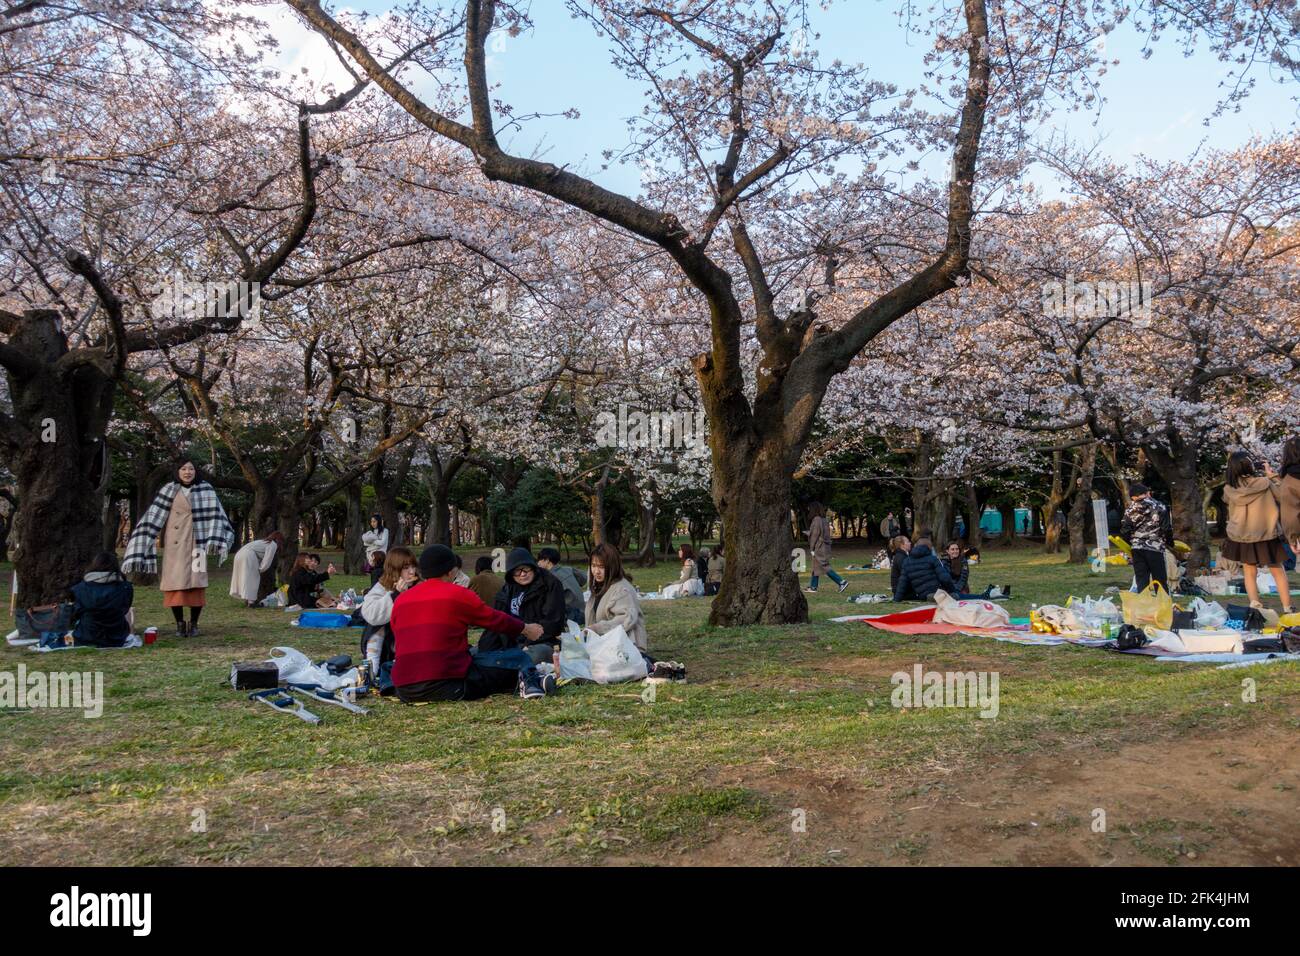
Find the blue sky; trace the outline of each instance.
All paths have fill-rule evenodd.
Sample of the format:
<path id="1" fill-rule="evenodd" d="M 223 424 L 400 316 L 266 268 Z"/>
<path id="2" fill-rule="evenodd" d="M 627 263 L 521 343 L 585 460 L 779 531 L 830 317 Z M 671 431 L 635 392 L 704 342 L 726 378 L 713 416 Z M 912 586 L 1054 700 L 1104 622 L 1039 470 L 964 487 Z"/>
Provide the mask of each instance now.
<path id="1" fill-rule="evenodd" d="M 1186 159 L 1201 146 L 1232 148 L 1255 135 L 1286 131 L 1294 126 L 1298 114 L 1291 88 L 1263 70 L 1258 71 L 1256 88 L 1240 110 L 1210 120 L 1226 67 L 1207 51 L 1185 59 L 1174 42 L 1164 42 L 1150 59 L 1141 59 L 1139 37 L 1124 29 L 1106 38 L 1106 55 L 1122 60 L 1101 81 L 1101 92 L 1108 100 L 1099 114 L 1059 113 L 1058 124 L 1070 137 L 1090 143 L 1102 140 L 1102 153 L 1123 162 L 1140 153 L 1159 160 Z M 643 89 L 610 65 L 606 44 L 582 21 L 572 19 L 560 0 L 534 0 L 530 10 L 536 29 L 518 37 L 500 36 L 491 47 L 491 76 L 502 85 L 499 94 L 520 113 L 555 113 L 571 107 L 580 111 L 580 119 L 539 119 L 514 136 L 509 146 L 523 153 L 540 146 L 551 162 L 570 164 L 613 189 L 637 191 L 640 171 L 630 166 L 615 166 L 600 173 L 601 150 L 623 146 L 628 135 L 624 120 L 641 109 Z M 824 58 L 869 63 L 872 76 L 904 88 L 920 84 L 924 38 L 907 35 L 893 12 L 897 5 L 880 0 L 841 0 L 825 12 L 815 3 L 809 3 L 810 28 L 821 37 L 809 42 Z M 315 67 L 325 60 L 323 51 L 308 50 L 304 39 L 291 30 L 284 37 L 286 60 Z M 361 5 L 373 14 L 392 8 L 389 2 L 368 2 Z"/>

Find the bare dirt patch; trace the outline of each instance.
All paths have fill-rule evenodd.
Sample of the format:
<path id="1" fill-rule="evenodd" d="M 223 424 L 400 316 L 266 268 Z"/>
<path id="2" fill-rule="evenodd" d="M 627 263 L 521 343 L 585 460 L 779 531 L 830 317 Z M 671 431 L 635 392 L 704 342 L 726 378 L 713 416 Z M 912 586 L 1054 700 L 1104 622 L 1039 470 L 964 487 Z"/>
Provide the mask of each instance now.
<path id="1" fill-rule="evenodd" d="M 1295 759 L 1293 742 L 1284 734 L 1265 734 L 1249 739 L 1228 736 L 1128 744 L 1111 753 L 1089 745 L 990 767 L 959 771 L 933 765 L 903 779 L 870 789 L 851 777 L 835 777 L 760 764 L 720 773 L 720 781 L 746 786 L 764 794 L 778 814 L 777 826 L 729 833 L 711 842 L 669 855 L 663 862 L 724 865 L 748 864 L 1033 865 L 1293 865 L 1300 863 L 1300 828 L 1294 824 L 1300 805 L 1300 762 Z M 795 812 L 802 811 L 806 832 L 794 830 Z"/>

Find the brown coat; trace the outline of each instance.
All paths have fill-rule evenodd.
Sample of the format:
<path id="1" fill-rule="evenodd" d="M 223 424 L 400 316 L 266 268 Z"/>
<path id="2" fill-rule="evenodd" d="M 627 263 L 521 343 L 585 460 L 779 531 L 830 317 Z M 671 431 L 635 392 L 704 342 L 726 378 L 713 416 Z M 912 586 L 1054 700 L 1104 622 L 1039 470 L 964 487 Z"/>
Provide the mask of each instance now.
<path id="1" fill-rule="evenodd" d="M 1281 520 L 1284 536 L 1293 541 L 1300 538 L 1300 478 L 1287 475 L 1281 479 L 1277 487 L 1277 494 L 1280 506 Z"/>
<path id="2" fill-rule="evenodd" d="M 178 489 L 174 498 L 161 541 L 163 553 L 161 564 L 160 587 L 161 591 L 180 591 L 206 588 L 208 584 L 206 569 L 206 554 L 197 564 L 206 570 L 196 572 L 195 539 L 192 513 L 188 496 Z"/>
<path id="3" fill-rule="evenodd" d="M 1278 537 L 1280 515 L 1277 486 L 1275 482 L 1266 477 L 1257 475 L 1245 478 L 1239 486 L 1224 485 L 1223 496 L 1228 509 L 1227 536 L 1229 540 L 1241 543 L 1254 543 L 1274 540 Z"/>
<path id="4" fill-rule="evenodd" d="M 476 574 L 469 580 L 468 587 L 477 594 L 484 603 L 491 607 L 500 591 L 505 585 L 504 579 L 499 575 L 489 570 L 485 570 Z"/>
<path id="5" fill-rule="evenodd" d="M 812 559 L 812 574 L 816 576 L 824 575 L 830 571 L 831 547 L 831 539 L 829 523 L 825 517 L 818 515 L 811 520 L 809 528 L 808 544 Z"/>

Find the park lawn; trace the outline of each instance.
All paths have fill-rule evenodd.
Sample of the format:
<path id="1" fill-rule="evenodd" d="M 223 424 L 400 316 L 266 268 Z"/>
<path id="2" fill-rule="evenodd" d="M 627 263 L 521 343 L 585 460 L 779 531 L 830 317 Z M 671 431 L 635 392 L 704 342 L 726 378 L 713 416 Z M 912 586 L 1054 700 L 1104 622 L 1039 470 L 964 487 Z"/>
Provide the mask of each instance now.
<path id="1" fill-rule="evenodd" d="M 159 644 L 134 651 L 70 651 L 54 657 L 3 647 L 0 669 L 103 670 L 106 695 L 103 717 L 87 720 L 77 711 L 0 709 L 0 852 L 9 864 L 830 863 L 1300 863 L 1294 818 L 1299 782 L 1292 746 L 1300 721 L 1300 666 L 1290 663 L 1226 671 L 1070 647 L 1035 648 L 973 638 L 900 636 L 827 620 L 835 615 L 895 609 L 893 605 L 852 606 L 824 580 L 805 626 L 717 630 L 707 626 L 708 599 L 645 603 L 654 656 L 686 662 L 689 683 L 657 686 L 653 703 L 643 700 L 644 685 L 567 687 L 550 699 L 525 702 L 507 695 L 473 703 L 413 707 L 371 697 L 367 717 L 317 704 L 323 723 L 314 727 L 249 701 L 226 684 L 231 661 L 263 658 L 277 643 L 297 647 L 317 659 L 356 651 L 359 632 L 292 629 L 283 611 L 244 609 L 227 596 L 228 566 L 213 575 L 200 639 L 177 640 L 156 588 L 137 588 L 137 622 L 160 626 Z M 1011 614 L 1129 581 L 1122 570 L 1099 576 L 1028 548 L 991 548 L 972 574 L 972 587 L 1012 582 Z M 918 663 L 931 670 L 997 671 L 1001 712 L 982 720 L 974 710 L 903 710 L 890 706 L 890 675 Z M 642 590 L 676 579 L 677 564 L 632 571 Z M 887 590 L 888 572 L 847 573 L 852 592 Z M 868 552 L 839 548 L 835 566 L 863 562 Z M 1255 681 L 1255 702 L 1243 702 L 1243 678 Z M 1094 826 L 1099 807 L 1110 816 L 1104 833 Z M 362 589 L 361 577 L 330 582 Z"/>

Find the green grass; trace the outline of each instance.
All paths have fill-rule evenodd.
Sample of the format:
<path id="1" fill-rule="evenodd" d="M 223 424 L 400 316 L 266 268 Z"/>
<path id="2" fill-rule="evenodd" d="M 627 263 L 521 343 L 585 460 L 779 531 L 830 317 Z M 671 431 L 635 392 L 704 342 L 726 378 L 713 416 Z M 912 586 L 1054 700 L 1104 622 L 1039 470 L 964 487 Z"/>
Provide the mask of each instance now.
<path id="1" fill-rule="evenodd" d="M 277 643 L 297 647 L 316 659 L 356 651 L 357 631 L 297 630 L 282 611 L 245 609 L 227 596 L 227 570 L 214 574 L 200 639 L 175 639 L 157 589 L 137 588 L 137 622 L 160 626 L 159 644 L 133 651 L 73 651 L 50 656 L 0 648 L 0 669 L 103 670 L 107 697 L 103 717 L 90 721 L 74 711 L 0 709 L 0 848 L 10 862 L 113 863 L 355 862 L 359 863 L 661 861 L 730 835 L 741 842 L 789 834 L 793 787 L 817 795 L 812 781 L 847 780 L 860 799 L 926 790 L 921 768 L 997 768 L 1087 743 L 1103 752 L 1121 748 L 1137 726 L 1147 739 L 1295 733 L 1300 667 L 1281 663 L 1251 673 L 1261 686 L 1257 704 L 1240 704 L 1241 672 L 1166 663 L 1071 647 L 1037 648 L 969 638 L 892 636 L 828 617 L 894 606 L 851 606 L 830 587 L 810 597 L 809 625 L 722 630 L 707 627 L 707 599 L 646 603 L 652 654 L 687 663 L 690 683 L 659 686 L 654 704 L 643 703 L 639 685 L 569 687 L 542 702 L 499 697 L 480 702 L 412 707 L 373 698 L 365 718 L 319 705 L 324 722 L 316 728 L 254 704 L 225 684 L 233 660 L 262 659 Z M 1128 581 L 1118 570 L 1102 577 L 1033 551 L 990 548 L 972 576 L 973 589 L 992 582 L 1014 584 L 1013 613 Z M 995 670 L 1001 675 L 1001 710 L 996 720 L 983 720 L 970 710 L 897 710 L 890 706 L 890 674 L 918 662 L 928 669 Z M 894 862 L 923 861 L 937 838 L 914 832 L 886 848 Z M 633 572 L 642 590 L 676 578 L 675 562 Z M 886 590 L 888 572 L 847 573 L 852 592 Z M 1152 858 L 1172 859 L 1153 833 L 1132 831 Z M 835 566 L 861 562 L 867 554 L 838 549 Z M 332 585 L 363 587 L 360 577 L 335 579 Z"/>

